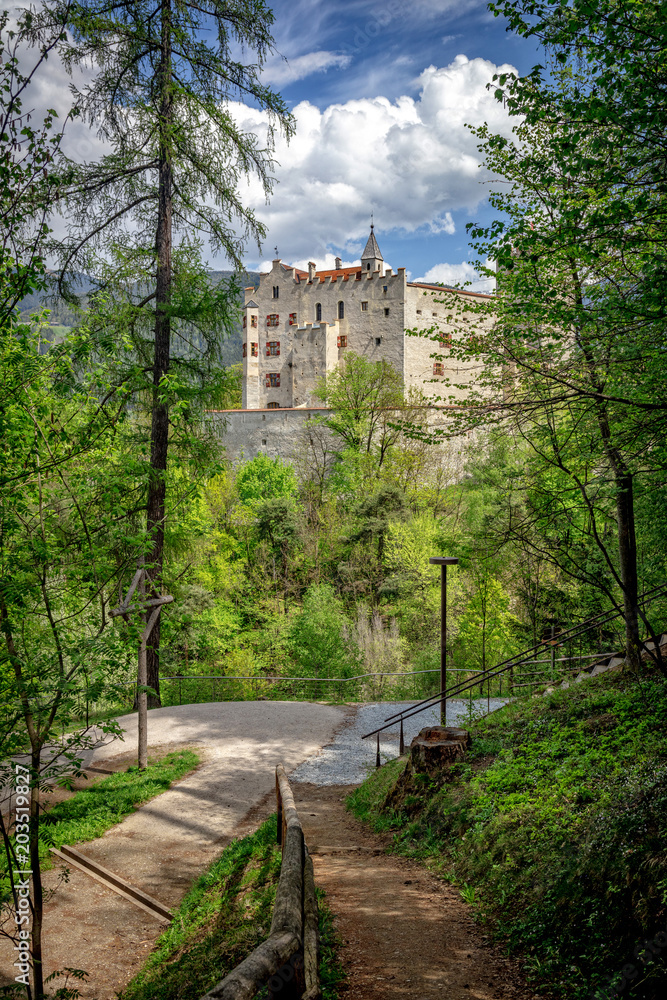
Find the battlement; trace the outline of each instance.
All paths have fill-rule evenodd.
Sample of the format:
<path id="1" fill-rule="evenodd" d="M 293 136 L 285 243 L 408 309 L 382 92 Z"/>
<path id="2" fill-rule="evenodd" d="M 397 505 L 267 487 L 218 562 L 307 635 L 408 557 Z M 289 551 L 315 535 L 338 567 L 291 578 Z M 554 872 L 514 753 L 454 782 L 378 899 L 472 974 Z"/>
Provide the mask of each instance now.
<path id="1" fill-rule="evenodd" d="M 386 268 L 373 231 L 359 264 L 343 267 L 339 256 L 335 267 L 319 270 L 312 260 L 306 270 L 285 264 L 276 256 L 269 271 L 261 274 L 258 288 L 247 287 L 243 315 L 243 405 L 248 409 L 280 409 L 309 406 L 316 400 L 317 387 L 338 368 L 347 351 L 374 361 L 384 360 L 400 373 L 405 385 L 434 396 L 441 388 L 430 384 L 453 372 L 458 383 L 471 376 L 453 361 L 432 360 L 433 345 L 431 339 L 406 336 L 406 330 L 426 331 L 439 323 L 447 336 L 447 309 L 434 300 L 426 309 L 422 299 L 429 286 L 407 282 L 406 268 Z"/>

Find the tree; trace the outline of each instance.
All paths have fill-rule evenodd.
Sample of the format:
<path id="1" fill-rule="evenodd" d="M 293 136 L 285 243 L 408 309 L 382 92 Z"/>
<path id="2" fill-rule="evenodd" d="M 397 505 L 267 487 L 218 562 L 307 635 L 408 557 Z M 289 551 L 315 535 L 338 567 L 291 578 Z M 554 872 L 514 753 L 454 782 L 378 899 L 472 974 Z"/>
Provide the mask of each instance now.
<path id="1" fill-rule="evenodd" d="M 60 290 L 72 292 L 67 277 L 76 266 L 92 274 L 101 272 L 106 286 L 125 280 L 130 330 L 149 309 L 153 326 L 150 366 L 150 454 L 146 504 L 147 528 L 153 543 L 147 563 L 154 593 L 160 592 L 163 564 L 170 415 L 193 398 L 187 377 L 192 358 L 180 365 L 180 379 L 173 373 L 173 335 L 179 324 L 186 341 L 189 321 L 229 322 L 229 292 L 208 289 L 204 269 L 197 261 L 204 235 L 215 253 L 222 251 L 238 266 L 245 237 L 262 238 L 265 229 L 239 199 L 237 184 L 247 173 L 256 172 L 268 195 L 271 185 L 271 151 L 275 124 L 289 134 L 293 123 L 280 97 L 262 84 L 258 76 L 267 53 L 272 50 L 272 14 L 261 0 L 213 0 L 183 5 L 170 0 L 87 0 L 77 3 L 50 0 L 35 17 L 30 37 L 40 37 L 55 21 L 67 18 L 68 35 L 60 50 L 67 67 L 93 64 L 99 69 L 92 83 L 74 92 L 78 108 L 111 150 L 96 163 L 80 164 L 70 161 L 61 178 L 69 222 L 67 237 L 56 246 L 61 262 Z M 256 135 L 241 132 L 228 103 L 234 97 L 250 100 L 268 113 L 267 146 L 262 148 Z M 154 630 L 149 661 L 149 685 L 159 693 L 159 624 Z M 236 47 L 254 52 L 254 62 L 245 65 L 235 59 Z M 109 275 L 108 258 L 118 261 L 116 272 Z M 213 27 L 215 43 L 206 39 Z M 102 247 L 103 262 L 95 251 Z"/>
<path id="2" fill-rule="evenodd" d="M 278 457 L 271 459 L 263 454 L 259 454 L 253 459 L 240 465 L 236 472 L 235 483 L 239 498 L 244 505 L 253 506 L 259 502 L 274 499 L 292 497 L 296 494 L 297 486 L 296 476 L 292 467 L 282 462 Z"/>
<path id="3" fill-rule="evenodd" d="M 18 322 L 17 306 L 29 293 L 46 288 L 44 252 L 45 237 L 48 231 L 47 220 L 52 210 L 55 195 L 52 165 L 63 138 L 63 129 L 55 129 L 56 112 L 49 109 L 38 128 L 31 124 L 32 110 L 24 110 L 24 103 L 35 77 L 44 62 L 62 40 L 64 27 L 62 20 L 53 22 L 51 31 L 43 36 L 39 54 L 31 68 L 23 73 L 20 68 L 18 53 L 20 40 L 30 24 L 30 16 L 24 12 L 11 29 L 9 12 L 3 10 L 0 14 L 0 87 L 3 97 L 0 113 L 0 147 L 2 154 L 0 165 L 0 330 L 6 331 Z M 2 387 L 3 398 L 14 390 L 12 381 Z M 3 382 L 13 369 L 5 363 L 3 367 Z"/>
<path id="4" fill-rule="evenodd" d="M 384 359 L 374 362 L 348 351 L 340 365 L 321 382 L 314 394 L 335 412 L 326 420 L 327 424 L 353 452 L 376 456 L 378 467 L 382 465 L 388 449 L 398 436 L 399 430 L 391 425 L 392 411 L 405 405 L 402 378 L 389 362 Z"/>
<path id="5" fill-rule="evenodd" d="M 352 676 L 358 663 L 359 655 L 346 632 L 346 622 L 341 603 L 330 584 L 312 585 L 305 594 L 302 610 L 295 618 L 290 630 L 290 639 L 294 656 L 303 675 L 309 677 L 347 677 Z"/>
<path id="6" fill-rule="evenodd" d="M 0 672 L 5 686 L 0 724 L 0 758 L 4 761 L 0 781 L 11 780 L 12 756 L 29 745 L 24 783 L 30 788 L 28 815 L 31 882 L 31 928 L 32 996 L 43 996 L 42 945 L 43 897 L 40 856 L 40 800 L 50 781 L 65 773 L 79 773 L 82 752 L 100 740 L 80 719 L 81 688 L 94 701 L 113 689 L 116 680 L 126 680 L 127 637 L 109 629 L 108 604 L 118 572 L 117 553 L 129 550 L 136 559 L 137 539 L 127 514 L 132 502 L 124 465 L 113 460 L 114 426 L 97 396 L 99 369 L 88 385 L 62 386 L 61 377 L 71 368 L 65 355 L 59 365 L 39 353 L 39 329 L 25 334 L 24 349 L 30 349 L 42 371 L 0 407 L 0 474 L 6 486 L 0 493 L 0 627 L 4 644 L 0 650 Z M 3 836 L 8 870 L 12 872 L 15 860 L 10 827 L 4 827 Z M 101 727 L 109 735 L 120 733 L 116 722 Z M 8 874 L 11 894 L 17 891 Z"/>
<path id="7" fill-rule="evenodd" d="M 497 261 L 498 291 L 493 307 L 497 317 L 494 335 L 474 342 L 461 329 L 452 353 L 467 359 L 476 353 L 485 366 L 482 382 L 459 426 L 509 420 L 542 465 L 554 472 L 540 477 L 540 490 L 552 484 L 551 500 L 541 507 L 553 515 L 554 541 L 558 549 L 557 512 L 579 510 L 574 522 L 591 526 L 589 534 L 605 572 L 584 574 L 625 614 L 627 660 L 638 668 L 641 647 L 639 620 L 650 634 L 652 626 L 639 605 L 635 505 L 637 493 L 654 487 L 664 474 L 665 456 L 663 445 L 667 406 L 657 390 L 665 375 L 664 352 L 667 259 L 660 235 L 665 223 L 664 136 L 655 129 L 657 106 L 644 81 L 654 81 L 658 95 L 664 92 L 664 80 L 641 41 L 650 26 L 654 42 L 664 26 L 664 12 L 651 3 L 636 20 L 611 3 L 593 11 L 576 2 L 565 11 L 553 3 L 496 4 L 524 34 L 536 33 L 559 52 L 550 77 L 544 79 L 540 66 L 524 79 L 499 77 L 496 93 L 521 120 L 512 139 L 491 135 L 486 127 L 476 130 L 487 165 L 504 182 L 490 197 L 505 217 L 488 227 L 471 227 L 476 251 Z M 609 538 L 610 512 L 615 520 L 615 552 Z M 565 477 L 569 505 L 558 504 Z M 624 29 L 615 37 L 607 27 L 621 23 Z M 658 649 L 649 655 L 664 669 Z M 620 94 L 637 107 L 620 106 Z M 569 54 L 579 58 L 576 68 L 568 63 Z M 528 25 L 534 15 L 539 27 Z"/>

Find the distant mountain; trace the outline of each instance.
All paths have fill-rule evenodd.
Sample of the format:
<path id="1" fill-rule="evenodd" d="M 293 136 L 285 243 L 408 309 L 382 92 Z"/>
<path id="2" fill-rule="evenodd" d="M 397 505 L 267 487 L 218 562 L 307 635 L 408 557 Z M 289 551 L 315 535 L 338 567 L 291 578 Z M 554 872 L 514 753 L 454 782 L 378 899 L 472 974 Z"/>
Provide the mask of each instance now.
<path id="1" fill-rule="evenodd" d="M 54 290 L 47 290 L 30 294 L 21 301 L 19 308 L 22 318 L 27 319 L 44 306 L 50 310 L 49 322 L 53 330 L 52 340 L 61 339 L 76 323 L 77 317 L 73 309 L 61 297 L 54 295 Z M 241 292 L 238 320 L 223 344 L 222 353 L 222 362 L 226 367 L 242 362 L 242 330 L 241 307 L 243 298 Z M 96 283 L 86 274 L 77 274 L 73 282 L 73 290 L 81 299 L 82 305 L 85 307 L 88 294 L 96 287 Z M 241 289 L 251 285 L 258 287 L 260 276 L 258 272 L 244 271 L 238 277 Z M 230 270 L 210 271 L 213 283 L 229 278 L 236 273 Z"/>

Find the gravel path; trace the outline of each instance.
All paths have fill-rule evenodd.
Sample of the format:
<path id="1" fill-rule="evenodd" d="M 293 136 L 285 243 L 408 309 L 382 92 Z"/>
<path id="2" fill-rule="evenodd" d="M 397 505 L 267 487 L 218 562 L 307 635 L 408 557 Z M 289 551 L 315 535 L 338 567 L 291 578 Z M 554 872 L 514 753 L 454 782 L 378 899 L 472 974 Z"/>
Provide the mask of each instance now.
<path id="1" fill-rule="evenodd" d="M 333 741 L 296 768 L 290 775 L 291 781 L 324 785 L 340 785 L 360 784 L 375 765 L 376 751 L 376 738 L 362 740 L 362 736 L 383 724 L 388 716 L 412 706 L 411 702 L 361 704 L 347 725 L 338 731 Z M 423 727 L 440 724 L 439 705 L 413 716 L 404 723 L 404 738 L 406 747 Z M 451 726 L 466 726 L 470 721 L 470 702 L 450 700 L 447 706 L 447 724 Z M 399 726 L 380 734 L 380 756 L 382 762 L 399 756 Z M 473 699 L 472 704 L 472 718 L 487 714 L 487 699 Z M 507 704 L 506 699 L 492 698 L 490 702 L 491 712 Z"/>

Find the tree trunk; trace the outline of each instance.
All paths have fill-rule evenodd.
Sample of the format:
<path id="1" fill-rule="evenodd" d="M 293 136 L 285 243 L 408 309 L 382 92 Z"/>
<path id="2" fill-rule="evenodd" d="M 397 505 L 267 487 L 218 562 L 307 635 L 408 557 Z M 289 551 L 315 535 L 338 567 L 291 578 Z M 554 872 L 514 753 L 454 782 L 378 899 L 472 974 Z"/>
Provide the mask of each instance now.
<path id="1" fill-rule="evenodd" d="M 634 513 L 633 478 L 629 472 L 615 469 L 617 490 L 616 508 L 617 512 L 619 555 L 619 564 L 623 585 L 626 655 L 627 662 L 634 669 L 639 669 L 641 662 L 640 648 L 641 644 L 638 622 L 638 593 L 637 556 Z"/>
<path id="2" fill-rule="evenodd" d="M 639 632 L 637 554 L 634 510 L 633 477 L 620 454 L 613 444 L 611 432 L 605 407 L 598 405 L 598 421 L 605 452 L 613 473 L 616 492 L 617 533 L 620 575 L 623 593 L 625 632 L 626 660 L 632 669 L 639 669 L 641 665 L 641 643 Z"/>
<path id="3" fill-rule="evenodd" d="M 172 102 L 171 85 L 171 0 L 162 0 L 162 52 L 157 77 L 161 93 L 159 126 L 160 132 L 158 213 L 156 235 L 156 313 L 155 322 L 150 477 L 147 504 L 147 529 L 153 542 L 148 561 L 149 591 L 158 596 L 162 587 L 165 506 L 169 427 L 168 401 L 160 399 L 160 383 L 170 370 L 170 322 L 172 234 L 172 174 L 171 151 Z M 156 696 L 149 696 L 148 707 L 157 707 L 161 704 L 159 690 L 159 661 L 160 625 L 159 620 L 155 625 L 147 651 L 147 684 L 156 691 Z"/>

